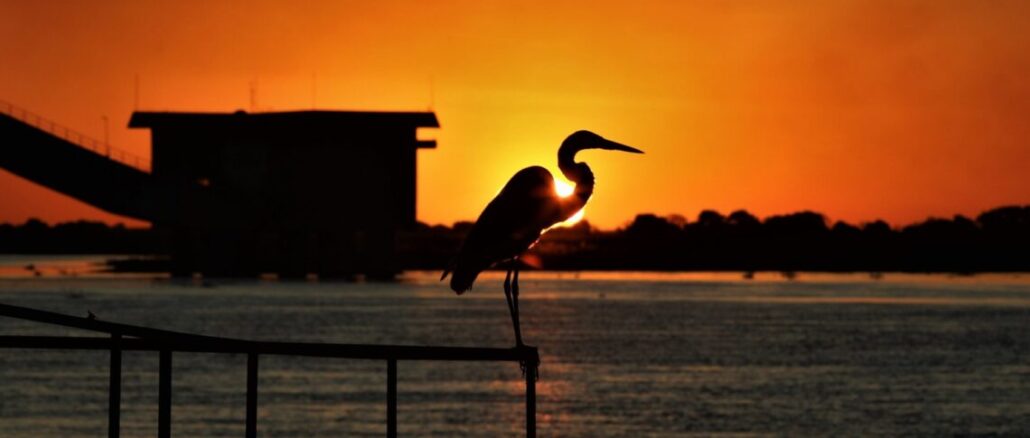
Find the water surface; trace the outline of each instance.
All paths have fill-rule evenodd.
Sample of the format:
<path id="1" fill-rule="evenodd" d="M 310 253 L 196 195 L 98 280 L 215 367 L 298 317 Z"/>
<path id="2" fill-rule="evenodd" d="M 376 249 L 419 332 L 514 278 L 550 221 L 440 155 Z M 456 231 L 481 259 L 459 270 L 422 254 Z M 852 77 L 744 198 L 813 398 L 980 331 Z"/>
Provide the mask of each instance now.
<path id="1" fill-rule="evenodd" d="M 540 436 L 669 436 L 733 434 L 868 435 L 1030 434 L 1030 278 L 1018 275 L 949 276 L 939 275 L 887 275 L 877 280 L 865 275 L 800 274 L 793 282 L 771 272 L 746 281 L 738 274 L 684 273 L 583 273 L 525 273 L 522 277 L 523 328 L 526 341 L 541 348 L 538 417 Z M 353 283 L 207 280 L 181 281 L 149 277 L 97 276 L 84 271 L 49 272 L 39 277 L 24 272 L 24 258 L 0 259 L 7 275 L 0 282 L 0 302 L 84 316 L 90 310 L 102 319 L 180 331 L 252 339 L 391 344 L 507 347 L 514 342 L 498 274 L 486 274 L 471 293 L 458 298 L 437 280 L 438 273 L 408 272 L 399 283 Z M 385 363 L 378 361 L 262 356 L 260 376 L 259 433 L 264 436 L 381 436 L 385 431 Z M 106 434 L 107 352 L 4 350 L 0 352 L 0 437 L 99 436 Z M 523 384 L 517 364 L 401 362 L 399 366 L 399 428 L 402 436 L 513 436 L 523 434 Z M 179 436 L 242 436 L 244 427 L 245 355 L 181 354 L 174 355 L 173 433 Z M 123 367 L 123 436 L 154 436 L 156 428 L 157 354 L 127 351 Z M 0 318 L 0 334 L 85 334 L 89 333 Z"/>

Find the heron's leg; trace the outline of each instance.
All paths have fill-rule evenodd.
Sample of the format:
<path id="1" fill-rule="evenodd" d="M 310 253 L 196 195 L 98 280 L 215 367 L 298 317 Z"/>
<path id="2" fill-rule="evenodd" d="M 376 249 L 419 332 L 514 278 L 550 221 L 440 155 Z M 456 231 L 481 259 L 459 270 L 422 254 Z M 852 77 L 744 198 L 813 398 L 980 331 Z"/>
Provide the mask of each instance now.
<path id="1" fill-rule="evenodd" d="M 506 297 L 509 312 L 513 322 L 513 326 L 516 331 L 516 340 L 519 341 L 517 314 L 513 302 L 511 281 L 512 273 L 512 269 L 508 269 L 504 283 L 505 298 Z"/>
<path id="2" fill-rule="evenodd" d="M 511 290 L 513 309 L 513 317 L 516 341 L 517 346 L 523 346 L 521 335 L 519 311 L 518 298 L 519 292 L 518 279 L 519 275 L 518 262 L 517 258 L 512 261 L 512 270 L 514 271 L 513 280 L 511 284 Z"/>
<path id="3" fill-rule="evenodd" d="M 507 303 L 510 313 L 513 313 L 513 307 L 511 296 L 511 281 L 512 271 L 510 268 L 507 272 L 506 277 L 504 281 L 504 290 Z"/>
<path id="4" fill-rule="evenodd" d="M 517 347 L 523 347 L 524 345 L 521 338 L 521 333 L 519 315 L 518 297 L 519 291 L 518 280 L 519 272 L 517 259 L 515 259 L 512 264 L 512 268 L 514 272 L 513 279 L 511 286 L 514 315 L 514 319 Z M 527 370 L 527 367 L 531 365 L 533 367 L 532 371 L 534 380 L 539 380 L 538 363 L 529 364 L 525 361 L 520 361 L 520 368 L 524 377 Z"/>

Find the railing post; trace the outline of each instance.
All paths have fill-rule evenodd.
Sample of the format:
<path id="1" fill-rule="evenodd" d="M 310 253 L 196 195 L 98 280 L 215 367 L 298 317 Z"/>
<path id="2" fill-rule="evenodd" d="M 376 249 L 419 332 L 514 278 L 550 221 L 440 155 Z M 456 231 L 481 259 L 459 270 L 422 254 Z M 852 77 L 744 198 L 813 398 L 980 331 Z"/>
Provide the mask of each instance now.
<path id="1" fill-rule="evenodd" d="M 388 360 L 387 375 L 387 436 L 390 438 L 396 438 L 397 434 L 397 360 L 392 358 Z"/>
<path id="2" fill-rule="evenodd" d="M 536 390 L 535 386 L 537 369 L 535 364 L 527 364 L 525 371 L 526 387 L 526 434 L 528 438 L 536 438 Z"/>
<path id="3" fill-rule="evenodd" d="M 172 353 L 168 350 L 161 350 L 159 356 L 159 402 L 158 425 L 158 438 L 170 438 L 171 408 L 171 377 Z"/>
<path id="4" fill-rule="evenodd" d="M 120 435 L 120 411 L 121 389 L 121 358 L 122 354 L 121 345 L 121 335 L 114 332 L 111 336 L 112 342 L 110 353 L 109 397 L 109 432 L 108 434 L 109 438 L 118 438 Z"/>
<path id="5" fill-rule="evenodd" d="M 247 364 L 247 393 L 246 416 L 246 438 L 255 438 L 257 435 L 256 431 L 257 409 L 258 366 L 258 354 L 249 352 Z"/>

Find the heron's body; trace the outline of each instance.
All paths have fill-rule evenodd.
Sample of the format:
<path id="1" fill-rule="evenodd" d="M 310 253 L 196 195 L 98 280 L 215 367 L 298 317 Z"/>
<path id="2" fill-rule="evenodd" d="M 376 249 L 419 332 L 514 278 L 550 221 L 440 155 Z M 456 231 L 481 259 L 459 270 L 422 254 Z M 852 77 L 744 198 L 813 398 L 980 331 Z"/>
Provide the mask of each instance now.
<path id="1" fill-rule="evenodd" d="M 557 196 L 554 179 L 548 170 L 539 166 L 532 166 L 521 170 L 512 177 L 501 191 L 487 206 L 481 214 L 465 240 L 460 253 L 453 262 L 452 290 L 460 294 L 469 289 L 480 272 L 495 264 L 516 258 L 537 242 L 545 230 L 572 217 L 584 206 L 590 195 L 581 186 L 577 193 L 564 198 Z"/>
<path id="2" fill-rule="evenodd" d="M 450 286 L 459 295 L 471 288 L 479 273 L 498 263 L 514 260 L 533 245 L 547 229 L 570 218 L 583 208 L 593 193 L 594 176 L 587 163 L 575 162 L 576 153 L 585 149 L 603 149 L 642 153 L 636 149 L 610 141 L 588 131 L 577 131 L 565 139 L 558 151 L 559 167 L 566 178 L 575 183 L 574 194 L 563 198 L 556 192 L 554 179 L 550 172 L 539 166 L 528 167 L 516 173 L 483 211 L 465 240 L 459 253 L 441 279 L 453 272 Z M 505 283 L 505 291 L 515 330 L 516 343 L 521 346 L 518 312 L 518 272 L 516 264 L 512 262 Z"/>

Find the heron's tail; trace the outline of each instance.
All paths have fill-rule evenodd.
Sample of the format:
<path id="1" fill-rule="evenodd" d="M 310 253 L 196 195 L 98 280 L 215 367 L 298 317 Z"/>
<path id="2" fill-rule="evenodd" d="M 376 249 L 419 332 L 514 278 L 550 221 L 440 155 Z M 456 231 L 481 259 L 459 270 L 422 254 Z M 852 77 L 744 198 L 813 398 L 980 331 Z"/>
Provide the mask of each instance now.
<path id="1" fill-rule="evenodd" d="M 450 261 L 440 277 L 441 282 L 448 277 L 452 273 L 450 285 L 455 292 L 460 295 L 471 289 L 474 282 L 483 268 L 476 269 L 469 267 L 467 263 L 461 263 L 460 257 L 456 257 Z"/>
<path id="2" fill-rule="evenodd" d="M 459 266 L 453 271 L 450 284 L 451 289 L 460 295 L 469 290 L 470 290 L 473 284 L 481 271 L 481 269 L 470 269 Z"/>
<path id="3" fill-rule="evenodd" d="M 459 295 L 461 295 L 471 289 L 480 272 L 488 268 L 491 264 L 481 261 L 482 257 L 470 257 L 463 253 L 457 255 L 449 261 L 440 279 L 442 281 L 451 275 L 450 288 Z"/>

